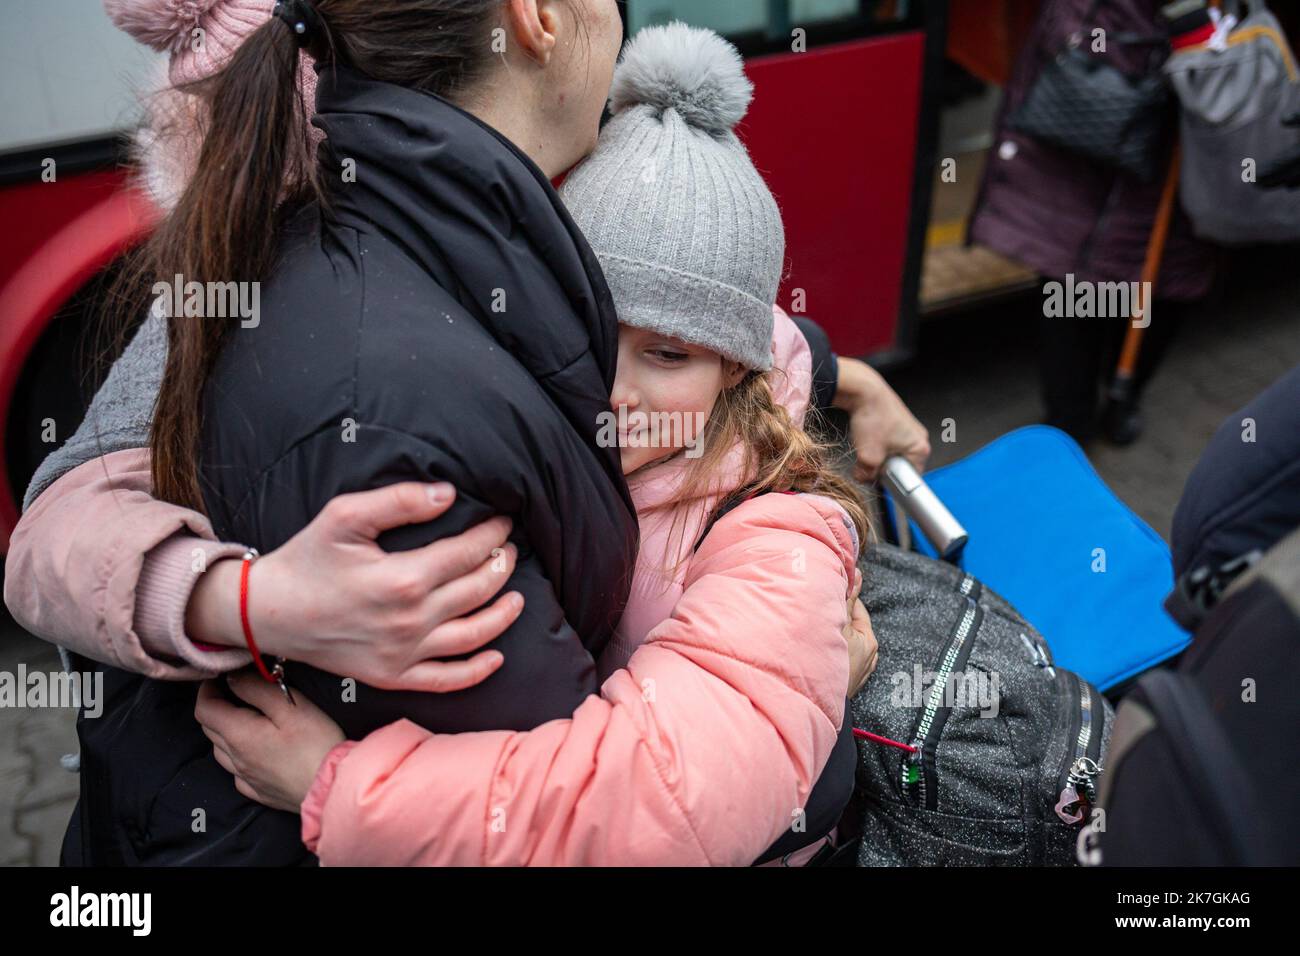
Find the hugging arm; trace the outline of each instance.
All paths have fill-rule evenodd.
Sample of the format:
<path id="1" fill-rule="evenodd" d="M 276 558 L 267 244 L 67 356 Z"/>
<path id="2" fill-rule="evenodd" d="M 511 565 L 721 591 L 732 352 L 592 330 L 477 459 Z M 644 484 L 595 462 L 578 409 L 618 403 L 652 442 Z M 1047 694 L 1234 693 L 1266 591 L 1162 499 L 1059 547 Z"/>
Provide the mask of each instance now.
<path id="1" fill-rule="evenodd" d="M 298 441 L 247 486 L 228 489 L 227 498 L 243 499 L 239 509 L 221 519 L 229 526 L 266 543 L 289 541 L 318 516 L 334 512 L 347 519 L 346 503 L 360 493 L 377 494 L 397 484 L 448 482 L 457 489 L 452 503 L 432 519 L 387 530 L 363 529 L 358 542 L 382 548 L 383 565 L 371 573 L 348 567 L 346 552 L 337 566 L 304 571 L 301 580 L 331 582 L 347 575 L 364 601 L 365 578 L 407 600 L 407 609 L 361 608 L 355 619 L 359 627 L 369 618 L 386 617 L 392 640 L 369 641 L 347 660 L 289 655 L 291 661 L 311 663 L 312 668 L 288 666 L 289 682 L 327 711 L 351 738 L 403 717 L 450 732 L 495 727 L 527 727 L 569 713 L 596 687 L 594 658 L 568 619 L 542 559 L 531 543 L 527 513 L 515 513 L 509 546 L 473 556 L 477 571 L 438 587 L 445 563 L 430 558 L 478 525 L 506 520 L 492 517 L 506 507 L 495 488 L 483 489 L 471 471 L 477 464 L 421 436 L 359 420 L 352 442 L 342 442 L 332 426 Z M 440 657 L 476 648 L 486 637 L 477 631 L 451 635 L 472 645 L 462 649 L 428 644 L 427 620 L 456 618 L 446 626 L 464 632 L 475 618 L 459 618 L 490 601 L 500 591 L 511 616 L 491 634 L 491 654 L 504 661 L 488 681 L 443 695 L 394 688 L 381 692 L 350 664 L 385 657 L 415 643 L 417 658 Z M 333 622 L 287 615 L 284 629 L 312 632 Z M 354 678 L 361 683 L 347 701 L 340 692 L 340 678 Z M 255 607 L 259 587 L 254 564 L 250 602 Z"/>
<path id="2" fill-rule="evenodd" d="M 206 518 L 199 513 L 154 500 L 147 449 L 127 449 L 79 465 L 33 502 L 11 538 L 5 578 L 5 601 L 17 621 L 30 632 L 92 660 L 159 679 L 192 680 L 248 664 L 250 655 L 238 649 L 203 651 L 187 638 L 182 623 L 185 601 L 203 568 L 243 553 L 241 546 L 216 542 Z"/>
<path id="3" fill-rule="evenodd" d="M 166 329 L 162 320 L 150 316 L 115 364 L 76 434 L 44 460 L 28 490 L 26 511 L 10 539 L 4 598 L 16 621 L 32 633 L 90 659 L 156 679 L 195 680 L 249 664 L 238 625 L 237 590 L 228 573 L 247 549 L 239 543 L 217 541 L 204 514 L 154 498 L 148 444 L 151 418 L 166 358 Z M 407 484 L 338 499 L 284 547 L 264 557 L 256 569 L 262 609 L 299 624 L 287 631 L 311 645 L 264 649 L 343 669 L 377 686 L 446 691 L 481 681 L 500 661 L 480 654 L 467 661 L 433 662 L 416 657 L 422 646 L 460 654 L 498 635 L 518 613 L 499 600 L 466 623 L 455 621 L 464 593 L 484 583 L 483 558 L 505 542 L 510 523 L 498 518 L 422 554 L 425 577 L 440 590 L 468 574 L 476 578 L 457 587 L 462 596 L 430 601 L 398 591 L 393 562 L 374 540 L 383 529 L 435 518 L 452 502 L 430 503 L 425 488 Z M 336 566 L 333 589 L 304 588 L 304 577 Z M 514 570 L 514 551 L 502 555 L 508 572 Z M 268 573 L 284 582 L 281 588 L 265 586 Z M 386 657 L 371 653 L 372 646 L 383 646 Z"/>

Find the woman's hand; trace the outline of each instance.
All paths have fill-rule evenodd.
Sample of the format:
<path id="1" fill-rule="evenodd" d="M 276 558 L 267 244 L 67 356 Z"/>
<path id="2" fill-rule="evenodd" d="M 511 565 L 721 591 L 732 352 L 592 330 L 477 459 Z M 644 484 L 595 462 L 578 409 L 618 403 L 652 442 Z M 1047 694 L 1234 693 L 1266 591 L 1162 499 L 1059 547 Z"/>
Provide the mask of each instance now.
<path id="1" fill-rule="evenodd" d="M 217 762 L 235 777 L 235 787 L 242 795 L 274 809 L 298 813 L 322 762 L 333 747 L 346 738 L 334 720 L 299 693 L 290 704 L 279 688 L 252 671 L 240 671 L 224 678 L 235 695 L 255 709 L 238 706 L 224 698 L 216 679 L 201 684 L 194 712 L 206 736 L 212 741 Z"/>
<path id="2" fill-rule="evenodd" d="M 249 572 L 250 626 L 261 652 L 307 663 L 333 673 L 347 675 L 381 689 L 450 693 L 480 683 L 502 665 L 503 655 L 495 650 L 483 651 L 464 661 L 435 660 L 474 652 L 500 635 L 516 620 L 523 608 L 523 597 L 512 591 L 472 615 L 498 592 L 514 572 L 517 548 L 506 541 L 512 525 L 508 518 L 493 518 L 461 534 L 409 551 L 386 553 L 375 540 L 389 528 L 430 521 L 446 511 L 456 496 L 451 485 L 409 482 L 333 498 L 312 522 L 282 546 L 255 561 Z M 201 576 L 187 607 L 186 632 L 192 639 L 230 646 L 244 646 L 238 607 L 240 560 L 220 560 Z"/>
<path id="3" fill-rule="evenodd" d="M 856 454 L 855 479 L 867 482 L 875 480 L 885 460 L 893 455 L 907 458 L 919 471 L 923 471 L 931 453 L 927 430 L 911 413 L 903 401 L 876 371 L 865 363 L 855 359 L 840 357 L 838 361 L 839 373 L 837 389 L 833 404 L 850 414 L 850 431 Z"/>
<path id="4" fill-rule="evenodd" d="M 876 668 L 878 653 L 878 647 L 867 611 L 859 597 L 862 581 L 861 571 L 855 569 L 854 583 L 847 607 L 848 621 L 843 632 L 850 652 L 850 674 L 848 696 L 853 697 L 860 691 Z"/>

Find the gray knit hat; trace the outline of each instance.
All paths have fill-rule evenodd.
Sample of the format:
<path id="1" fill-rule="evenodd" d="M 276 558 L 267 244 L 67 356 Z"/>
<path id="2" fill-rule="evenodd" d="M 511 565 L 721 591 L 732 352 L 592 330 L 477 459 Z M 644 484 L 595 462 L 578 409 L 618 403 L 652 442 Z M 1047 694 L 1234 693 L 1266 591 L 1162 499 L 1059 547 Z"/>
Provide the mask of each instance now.
<path id="1" fill-rule="evenodd" d="M 623 51 L 614 78 L 609 106 L 614 117 L 604 126 L 594 153 L 571 173 L 559 192 L 599 258 L 622 323 L 655 331 L 711 349 L 752 369 L 771 368 L 772 308 L 783 269 L 784 233 L 778 206 L 733 130 L 753 98 L 738 50 L 714 32 L 676 23 L 641 30 Z"/>

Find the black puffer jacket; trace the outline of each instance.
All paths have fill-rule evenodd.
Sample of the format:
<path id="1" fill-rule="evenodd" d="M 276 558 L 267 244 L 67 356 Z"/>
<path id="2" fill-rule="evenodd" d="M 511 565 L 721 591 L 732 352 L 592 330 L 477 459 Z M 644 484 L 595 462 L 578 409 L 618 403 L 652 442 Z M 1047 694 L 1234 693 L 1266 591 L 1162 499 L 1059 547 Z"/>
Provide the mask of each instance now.
<path id="1" fill-rule="evenodd" d="M 1175 578 L 1202 568 L 1211 571 L 1255 549 L 1265 553 L 1300 524 L 1300 365 L 1284 374 L 1220 425 L 1188 478 L 1173 519 L 1172 552 Z"/>
<path id="2" fill-rule="evenodd" d="M 1300 524 L 1300 366 L 1290 370 L 1222 423 L 1189 476 L 1173 518 L 1171 551 L 1176 584 L 1164 607 L 1185 629 L 1196 632 L 1231 581 L 1249 567 L 1251 553 L 1265 554 Z"/>
<path id="3" fill-rule="evenodd" d="M 262 286 L 260 325 L 233 331 L 206 392 L 203 467 L 206 503 L 218 535 L 269 551 L 299 532 L 334 496 L 408 479 L 450 481 L 457 489 L 456 504 L 442 519 L 386 535 L 383 546 L 400 551 L 464 530 L 497 513 L 512 516 L 520 560 L 509 586 L 525 595 L 523 615 L 495 645 L 505 654 L 505 665 L 481 686 L 445 695 L 381 692 L 358 684 L 353 701 L 343 678 L 296 663 L 288 666 L 290 683 L 330 714 L 353 739 L 404 716 L 435 730 L 524 729 L 571 714 L 597 687 L 594 664 L 623 608 L 636 550 L 636 517 L 622 477 L 618 450 L 596 446 L 597 413 L 608 408 L 617 352 L 617 325 L 610 296 L 594 257 L 541 171 L 502 136 L 439 98 L 369 80 L 344 69 L 321 73 L 317 121 L 329 137 L 320 158 L 330 192 L 327 211 L 308 207 L 288 225 L 277 272 Z M 295 815 L 267 809 L 238 796 L 192 716 L 196 685 L 168 684 L 118 672 L 108 674 L 106 713 L 81 723 L 84 798 L 68 860 L 90 864 L 310 864 Z M 341 181 L 347 159 L 356 161 L 355 183 Z"/>

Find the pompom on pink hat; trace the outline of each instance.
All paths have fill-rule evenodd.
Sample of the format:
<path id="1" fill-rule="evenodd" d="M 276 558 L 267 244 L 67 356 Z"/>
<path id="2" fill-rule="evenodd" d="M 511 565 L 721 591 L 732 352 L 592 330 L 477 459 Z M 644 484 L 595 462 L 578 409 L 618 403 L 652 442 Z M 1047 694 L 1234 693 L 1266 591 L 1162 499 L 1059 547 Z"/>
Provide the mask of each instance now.
<path id="1" fill-rule="evenodd" d="M 271 18 L 274 0 L 104 0 L 105 11 L 117 27 L 156 51 L 169 54 L 165 79 L 149 101 L 145 127 L 141 130 L 136 143 L 146 185 L 154 200 L 166 210 L 173 207 L 193 170 L 201 143 L 200 104 L 195 96 L 175 88 L 210 77 L 224 67 L 240 44 Z M 309 110 L 315 99 L 316 76 L 311 59 L 303 54 L 298 83 Z M 313 149 L 323 134 L 311 126 L 309 143 Z"/>

